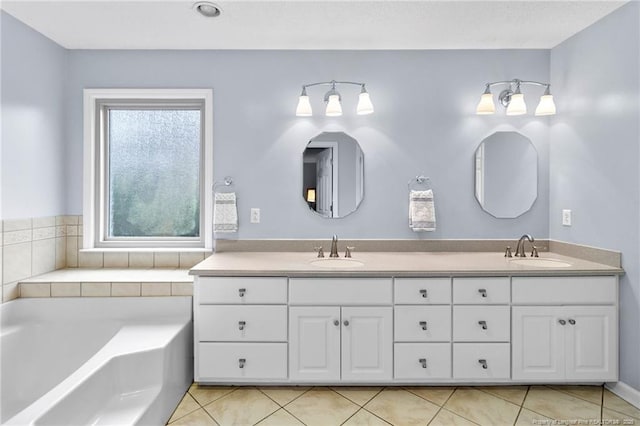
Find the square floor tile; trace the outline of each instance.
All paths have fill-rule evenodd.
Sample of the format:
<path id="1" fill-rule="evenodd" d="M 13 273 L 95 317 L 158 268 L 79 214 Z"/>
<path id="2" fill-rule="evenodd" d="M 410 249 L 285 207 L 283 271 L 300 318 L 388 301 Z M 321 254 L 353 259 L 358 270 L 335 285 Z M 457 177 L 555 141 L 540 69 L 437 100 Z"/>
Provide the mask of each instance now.
<path id="1" fill-rule="evenodd" d="M 414 425 L 425 425 L 435 416 L 439 409 L 438 406 L 403 389 L 393 388 L 387 388 L 381 392 L 366 405 L 365 408 L 379 417 L 392 424 L 405 426 Z"/>
<path id="2" fill-rule="evenodd" d="M 187 415 L 188 414 L 201 408 L 200 406 L 193 398 L 189 393 L 186 393 L 183 398 L 178 405 L 171 417 L 169 423 L 173 422 Z"/>
<path id="3" fill-rule="evenodd" d="M 593 403 L 597 405 L 602 405 L 602 398 L 603 386 L 581 386 L 577 385 L 573 386 L 548 386 L 555 390 L 566 393 L 579 398 Z"/>
<path id="4" fill-rule="evenodd" d="M 189 392 L 198 403 L 203 406 L 216 400 L 238 389 L 237 387 L 225 386 L 204 386 L 193 383 L 190 388 Z"/>
<path id="5" fill-rule="evenodd" d="M 259 390 L 261 391 L 278 404 L 282 406 L 286 405 L 310 389 L 310 387 L 284 386 L 275 386 L 271 387 L 260 387 Z"/>
<path id="6" fill-rule="evenodd" d="M 626 414 L 617 412 L 603 407 L 602 419 L 604 420 L 603 424 L 620 425 L 640 425 L 640 418 L 635 418 Z"/>
<path id="7" fill-rule="evenodd" d="M 475 387 L 475 388 L 486 392 L 518 405 L 522 405 L 526 395 L 529 386 L 482 386 L 480 387 Z"/>
<path id="8" fill-rule="evenodd" d="M 552 420 L 540 414 L 536 413 L 524 408 L 522 408 L 517 420 L 514 426 L 523 426 L 542 425 L 547 424 L 551 426 L 552 422 L 546 422 Z"/>
<path id="9" fill-rule="evenodd" d="M 382 390 L 382 387 L 368 387 L 364 386 L 360 387 L 350 387 L 346 386 L 344 387 L 332 387 L 331 389 L 353 402 L 361 406 L 365 405 L 369 401 Z"/>
<path id="10" fill-rule="evenodd" d="M 427 387 L 405 387 L 405 389 L 414 394 L 418 396 L 436 404 L 442 406 L 456 389 L 455 387 L 426 386 Z"/>
<path id="11" fill-rule="evenodd" d="M 389 426 L 389 423 L 383 420 L 371 413 L 364 409 L 360 409 L 360 410 L 346 421 L 342 426 Z"/>
<path id="12" fill-rule="evenodd" d="M 256 425 L 260 426 L 304 426 L 304 424 L 298 420 L 284 409 L 281 409 L 270 415 L 265 419 L 261 421 Z"/>
<path id="13" fill-rule="evenodd" d="M 429 424 L 429 426 L 475 426 L 476 424 L 445 409 L 441 409 L 433 420 Z"/>
<path id="14" fill-rule="evenodd" d="M 230 426 L 253 425 L 265 418 L 279 409 L 279 405 L 274 402 L 260 391 L 253 388 L 243 388 L 234 391 L 204 406 L 204 409 L 214 418 L 216 422 L 222 426 Z"/>
<path id="15" fill-rule="evenodd" d="M 632 417 L 636 419 L 640 419 L 640 410 L 616 395 L 607 389 L 605 389 L 604 392 L 603 406 L 608 409 L 616 411 L 620 413 L 625 414 Z"/>
<path id="16" fill-rule="evenodd" d="M 181 418 L 170 424 L 172 426 L 217 426 L 217 423 L 206 413 L 204 409 L 201 408 Z"/>
<path id="17" fill-rule="evenodd" d="M 443 407 L 464 418 L 480 424 L 490 424 L 505 425 L 514 423 L 520 410 L 519 406 L 485 392 L 471 388 L 458 388 Z"/>
<path id="18" fill-rule="evenodd" d="M 532 386 L 529 391 L 523 405 L 523 407 L 548 417 L 558 420 L 575 420 L 580 419 L 589 420 L 600 419 L 600 406 L 562 392 L 557 391 L 544 386 Z"/>
<path id="19" fill-rule="evenodd" d="M 359 409 L 359 406 L 333 391 L 327 388 L 316 388 L 309 391 L 286 406 L 287 411 L 288 411 L 308 426 L 317 426 L 340 425 Z"/>

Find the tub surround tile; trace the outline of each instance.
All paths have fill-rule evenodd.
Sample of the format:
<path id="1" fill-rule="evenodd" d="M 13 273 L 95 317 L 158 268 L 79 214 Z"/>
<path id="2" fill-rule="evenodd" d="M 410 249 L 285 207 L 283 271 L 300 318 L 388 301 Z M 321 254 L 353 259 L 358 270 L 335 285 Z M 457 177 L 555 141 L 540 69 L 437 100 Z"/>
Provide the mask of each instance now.
<path id="1" fill-rule="evenodd" d="M 111 283 L 107 282 L 82 282 L 81 285 L 81 293 L 82 297 L 107 297 L 111 296 Z"/>
<path id="2" fill-rule="evenodd" d="M 74 236 L 75 237 L 66 237 L 66 251 L 67 267 L 74 268 L 78 266 L 78 238 Z"/>
<path id="3" fill-rule="evenodd" d="M 32 242 L 27 242 L 3 247 L 3 283 L 9 283 L 19 281 L 32 276 L 31 272 L 32 254 Z"/>
<path id="4" fill-rule="evenodd" d="M 32 238 L 35 242 L 35 240 L 40 240 L 52 238 L 55 238 L 56 234 L 56 232 L 55 227 L 45 227 L 41 228 L 34 228 L 32 232 Z"/>
<path id="5" fill-rule="evenodd" d="M 173 422 L 187 415 L 188 414 L 201 408 L 200 406 L 193 398 L 189 393 L 186 393 L 177 407 L 169 420 L 169 423 Z"/>
<path id="6" fill-rule="evenodd" d="M 337 393 L 327 388 L 314 388 L 293 401 L 285 407 L 289 412 L 308 426 L 322 426 L 334 424 L 341 424 L 358 411 L 360 407 Z"/>
<path id="7" fill-rule="evenodd" d="M 36 229 L 37 228 L 54 227 L 56 224 L 56 216 L 50 216 L 46 217 L 32 218 L 32 228 Z"/>
<path id="8" fill-rule="evenodd" d="M 184 269 L 188 269 L 205 259 L 205 253 L 193 252 L 180 252 L 179 255 L 179 268 Z"/>
<path id="9" fill-rule="evenodd" d="M 173 426 L 216 426 L 218 425 L 204 409 L 201 408 L 169 424 Z"/>
<path id="10" fill-rule="evenodd" d="M 193 383 L 189 389 L 189 393 L 199 404 L 203 406 L 208 404 L 238 389 L 237 387 L 227 386 L 203 386 Z"/>
<path id="11" fill-rule="evenodd" d="M 154 259 L 153 253 L 149 252 L 129 252 L 129 268 L 152 268 Z"/>
<path id="12" fill-rule="evenodd" d="M 444 408 L 464 418 L 480 424 L 514 424 L 520 410 L 519 406 L 482 391 L 471 388 L 458 388 L 449 399 L 444 406 Z"/>
<path id="13" fill-rule="evenodd" d="M 635 419 L 640 419 L 640 409 L 632 405 L 616 395 L 607 389 L 604 390 L 603 406 L 608 409 L 615 411 L 634 418 Z"/>
<path id="14" fill-rule="evenodd" d="M 263 420 L 258 423 L 257 422 L 257 426 L 304 426 L 304 424 L 297 419 L 292 415 L 284 409 L 280 409 Z"/>
<path id="15" fill-rule="evenodd" d="M 55 227 L 56 237 L 66 237 L 66 226 L 64 225 L 56 225 Z"/>
<path id="16" fill-rule="evenodd" d="M 38 275 L 55 270 L 56 268 L 56 242 L 54 238 L 46 239 L 32 242 L 32 260 L 31 275 Z"/>
<path id="17" fill-rule="evenodd" d="M 6 232 L 3 232 L 3 246 L 11 245 L 16 244 L 32 241 L 32 229 L 26 230 L 19 230 Z"/>
<path id="18" fill-rule="evenodd" d="M 524 402 L 523 407 L 535 412 L 554 419 L 595 419 L 600 417 L 600 406 L 544 386 L 532 386 L 529 391 Z"/>
<path id="19" fill-rule="evenodd" d="M 78 236 L 78 226 L 76 225 L 66 225 L 66 227 L 65 231 L 67 236 Z"/>
<path id="20" fill-rule="evenodd" d="M 66 256 L 66 238 L 61 237 L 59 238 L 55 238 L 55 250 L 56 254 L 55 263 L 55 269 L 60 269 L 65 268 L 67 263 Z"/>
<path id="21" fill-rule="evenodd" d="M 426 386 L 424 387 L 405 387 L 405 389 L 414 394 L 422 398 L 427 400 L 440 406 L 444 405 L 449 398 L 453 393 L 455 391 L 455 387 L 441 386 Z"/>
<path id="22" fill-rule="evenodd" d="M 2 287 L 2 302 L 6 302 L 20 297 L 19 290 L 19 285 L 18 281 L 13 283 L 5 284 Z"/>
<path id="23" fill-rule="evenodd" d="M 104 268 L 129 268 L 129 254 L 126 252 L 104 252 Z"/>
<path id="24" fill-rule="evenodd" d="M 80 216 L 76 215 L 66 215 L 62 216 L 62 224 L 67 225 L 78 225 L 80 222 Z"/>
<path id="25" fill-rule="evenodd" d="M 159 283 L 145 282 L 141 284 L 141 292 L 142 296 L 171 296 L 171 283 Z"/>
<path id="26" fill-rule="evenodd" d="M 33 283 L 27 284 L 21 283 L 19 287 L 20 295 L 21 298 L 46 298 L 51 297 L 51 287 L 50 283 Z"/>
<path id="27" fill-rule="evenodd" d="M 345 426 L 388 426 L 389 423 L 371 413 L 365 409 L 360 409 L 343 424 Z"/>
<path id="28" fill-rule="evenodd" d="M 311 387 L 287 386 L 272 386 L 267 387 L 262 387 L 258 389 L 261 391 L 278 404 L 284 406 L 288 404 L 308 391 Z"/>
<path id="29" fill-rule="evenodd" d="M 68 283 L 60 282 L 55 283 L 51 283 L 51 297 L 81 297 L 81 284 L 72 282 Z"/>
<path id="30" fill-rule="evenodd" d="M 80 251 L 78 254 L 78 268 L 101 268 L 104 266 L 103 257 L 103 253 L 91 252 L 84 252 Z"/>
<path id="31" fill-rule="evenodd" d="M 171 282 L 171 296 L 193 296 L 193 282 Z"/>
<path id="32" fill-rule="evenodd" d="M 153 268 L 177 268 L 179 265 L 179 254 L 176 252 L 157 252 L 153 253 L 154 261 Z"/>
<path id="33" fill-rule="evenodd" d="M 382 387 L 350 387 L 332 387 L 331 389 L 346 398 L 360 406 L 363 406 L 379 393 L 382 389 Z"/>
<path id="34" fill-rule="evenodd" d="M 478 424 L 455 414 L 445 409 L 441 409 L 435 417 L 429 424 L 429 426 L 474 426 Z"/>
<path id="35" fill-rule="evenodd" d="M 15 231 L 22 230 L 28 230 L 32 229 L 32 218 L 26 219 L 12 219 L 3 221 L 3 232 Z"/>
<path id="36" fill-rule="evenodd" d="M 137 283 L 131 282 L 130 283 L 124 282 L 112 282 L 111 285 L 111 296 L 118 297 L 124 297 L 141 296 L 141 283 Z"/>
<path id="37" fill-rule="evenodd" d="M 254 388 L 241 388 L 203 407 L 220 426 L 244 425 L 253 425 L 281 408 L 278 405 L 260 391 Z"/>
<path id="38" fill-rule="evenodd" d="M 421 425 L 428 424 L 435 416 L 439 410 L 438 406 L 403 389 L 393 388 L 387 388 L 381 392 L 367 404 L 363 407 L 377 416 L 392 424 L 405 425 Z"/>

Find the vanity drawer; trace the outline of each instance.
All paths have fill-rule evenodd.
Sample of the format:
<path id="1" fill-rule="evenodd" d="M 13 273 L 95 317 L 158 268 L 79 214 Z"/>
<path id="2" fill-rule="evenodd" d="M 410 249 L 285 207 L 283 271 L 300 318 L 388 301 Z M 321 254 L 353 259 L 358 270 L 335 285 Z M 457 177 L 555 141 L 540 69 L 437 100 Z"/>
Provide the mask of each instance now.
<path id="1" fill-rule="evenodd" d="M 454 306 L 453 311 L 453 341 L 480 342 L 508 342 L 510 339 L 510 306 Z"/>
<path id="2" fill-rule="evenodd" d="M 510 345 L 507 343 L 486 343 L 482 344 L 474 343 L 455 343 L 453 346 L 453 377 L 456 379 L 480 379 L 484 380 L 501 379 L 510 379 Z"/>
<path id="3" fill-rule="evenodd" d="M 287 278 L 281 277 L 275 277 L 271 278 L 265 277 L 197 277 L 197 299 L 199 304 L 287 304 Z"/>
<path id="4" fill-rule="evenodd" d="M 395 341 L 405 342 L 449 341 L 451 336 L 451 306 L 396 306 L 394 310 L 394 331 Z"/>
<path id="5" fill-rule="evenodd" d="M 396 343 L 394 346 L 394 375 L 395 379 L 426 379 L 430 378 L 445 379 L 451 377 L 451 345 L 448 343 Z"/>
<path id="6" fill-rule="evenodd" d="M 617 303 L 617 276 L 610 276 L 593 277 L 512 277 L 512 284 L 513 304 L 528 304 L 563 305 L 613 304 Z"/>
<path id="7" fill-rule="evenodd" d="M 238 380 L 287 379 L 287 343 L 198 343 L 199 355 L 198 368 L 196 380 L 203 381 L 210 381 L 230 379 Z"/>
<path id="8" fill-rule="evenodd" d="M 199 341 L 287 341 L 287 306 L 269 306 L 203 305 L 199 306 L 198 337 Z"/>
<path id="9" fill-rule="evenodd" d="M 394 279 L 394 299 L 396 304 L 451 304 L 451 278 L 424 278 L 412 279 L 414 278 L 400 279 Z"/>
<path id="10" fill-rule="evenodd" d="M 392 284 L 391 279 L 357 278 L 330 278 L 326 279 L 304 278 L 290 279 L 289 290 L 289 299 L 291 305 L 392 305 Z"/>
<path id="11" fill-rule="evenodd" d="M 508 304 L 510 300 L 510 279 L 507 277 L 489 277 L 485 278 L 453 278 L 453 302 L 459 304 Z"/>

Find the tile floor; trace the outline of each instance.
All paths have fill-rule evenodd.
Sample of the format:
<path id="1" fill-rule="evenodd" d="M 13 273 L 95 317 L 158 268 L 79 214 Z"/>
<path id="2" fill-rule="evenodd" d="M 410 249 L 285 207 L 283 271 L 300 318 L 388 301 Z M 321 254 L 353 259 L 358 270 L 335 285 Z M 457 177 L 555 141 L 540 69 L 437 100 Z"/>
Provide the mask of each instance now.
<path id="1" fill-rule="evenodd" d="M 317 426 L 348 425 L 394 425 L 398 426 L 421 425 L 584 425 L 640 425 L 640 410 L 599 386 L 511 386 L 489 387 L 241 387 L 199 386 L 193 383 L 168 422 L 170 426 L 245 425 L 276 426 L 300 425 Z"/>

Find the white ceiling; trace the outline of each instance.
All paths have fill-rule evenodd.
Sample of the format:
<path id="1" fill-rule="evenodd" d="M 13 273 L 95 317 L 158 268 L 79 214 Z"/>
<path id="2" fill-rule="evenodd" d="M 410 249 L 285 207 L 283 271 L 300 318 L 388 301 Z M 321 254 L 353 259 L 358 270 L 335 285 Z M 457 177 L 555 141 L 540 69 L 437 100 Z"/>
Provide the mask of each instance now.
<path id="1" fill-rule="evenodd" d="M 65 47 L 71 49 L 391 49 L 496 49 L 551 48 L 618 8 L 627 1 L 427 1 L 361 0 L 321 1 L 292 0 L 286 1 L 259 0 L 255 1 L 233 0 L 215 2 L 222 8 L 222 16 L 213 19 L 200 16 L 192 8 L 193 0 L 154 1 L 82 0 L 61 1 L 3 0 L 0 4 L 5 11 Z"/>

